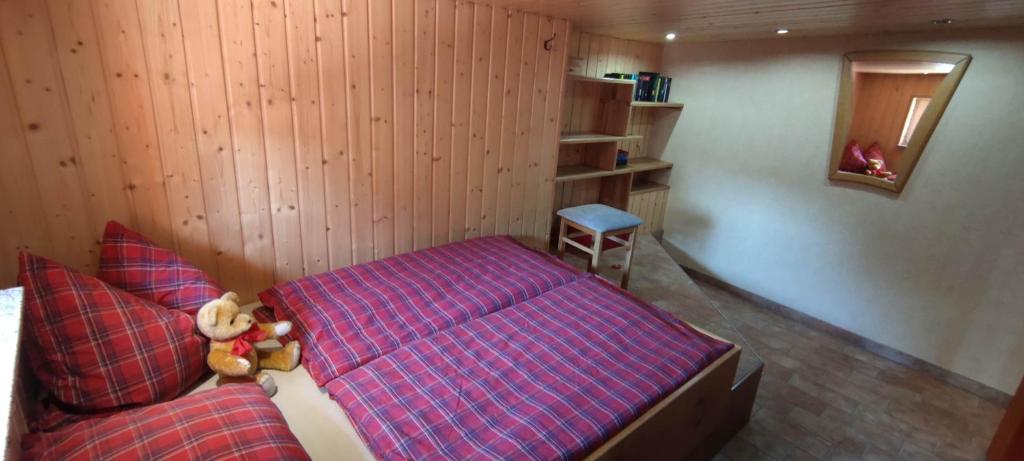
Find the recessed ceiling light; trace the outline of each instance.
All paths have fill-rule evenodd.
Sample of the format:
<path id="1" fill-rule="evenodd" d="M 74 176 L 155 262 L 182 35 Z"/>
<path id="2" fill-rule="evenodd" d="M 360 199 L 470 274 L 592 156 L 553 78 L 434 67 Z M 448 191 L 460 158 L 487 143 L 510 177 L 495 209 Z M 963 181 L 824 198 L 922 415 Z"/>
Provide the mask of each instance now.
<path id="1" fill-rule="evenodd" d="M 934 19 L 930 22 L 935 25 L 946 25 L 954 23 L 952 18 L 941 18 L 939 19 Z"/>
<path id="2" fill-rule="evenodd" d="M 780 35 L 787 34 L 790 32 L 789 29 L 784 28 L 780 28 L 775 30 L 775 33 Z"/>
<path id="3" fill-rule="evenodd" d="M 675 40 L 677 36 L 676 33 L 672 32 L 666 34 L 665 38 L 670 41 Z"/>

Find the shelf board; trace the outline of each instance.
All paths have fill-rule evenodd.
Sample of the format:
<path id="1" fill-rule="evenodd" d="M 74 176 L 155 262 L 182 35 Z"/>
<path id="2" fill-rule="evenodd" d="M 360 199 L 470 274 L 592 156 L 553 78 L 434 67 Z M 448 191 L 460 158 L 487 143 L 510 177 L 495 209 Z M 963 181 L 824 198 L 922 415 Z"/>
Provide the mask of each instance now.
<path id="1" fill-rule="evenodd" d="M 636 172 L 648 171 L 671 168 L 673 163 L 647 158 L 632 158 L 627 165 L 617 167 L 615 170 L 604 170 L 587 165 L 570 165 L 558 167 L 556 174 L 556 182 L 565 182 L 599 178 L 603 177 Z"/>
<path id="2" fill-rule="evenodd" d="M 645 158 L 631 158 L 627 167 L 632 172 L 638 172 L 665 169 L 671 168 L 674 165 L 670 162 L 655 159 Z"/>
<path id="3" fill-rule="evenodd" d="M 670 186 L 663 184 L 650 181 L 636 181 L 632 186 L 630 193 L 633 194 L 638 194 L 659 191 L 665 190 L 669 190 Z"/>
<path id="4" fill-rule="evenodd" d="M 644 108 L 646 107 L 653 108 L 683 109 L 684 103 L 660 102 L 632 101 L 632 107 Z"/>
<path id="5" fill-rule="evenodd" d="M 615 142 L 629 140 L 637 140 L 642 138 L 642 136 L 635 135 L 617 136 L 595 133 L 581 133 L 577 134 L 563 134 L 560 139 L 560 144 L 587 144 L 611 142 Z"/>
<path id="6" fill-rule="evenodd" d="M 556 182 L 564 182 L 598 178 L 613 175 L 622 174 L 621 167 L 614 170 L 605 170 L 587 165 L 570 165 L 566 166 L 558 166 L 556 174 Z"/>
<path id="7" fill-rule="evenodd" d="M 584 76 L 582 75 L 568 74 L 568 78 L 572 80 L 584 82 L 612 84 L 629 85 L 634 85 L 635 80 L 623 79 L 616 79 Z"/>

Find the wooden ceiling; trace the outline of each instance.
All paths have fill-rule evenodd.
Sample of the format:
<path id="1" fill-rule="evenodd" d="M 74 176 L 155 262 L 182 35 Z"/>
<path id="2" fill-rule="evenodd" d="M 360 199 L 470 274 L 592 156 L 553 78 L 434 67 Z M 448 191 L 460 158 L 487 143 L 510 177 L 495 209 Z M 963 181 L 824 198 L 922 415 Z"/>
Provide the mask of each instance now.
<path id="1" fill-rule="evenodd" d="M 522 10 L 571 19 L 575 27 L 581 30 L 621 38 L 648 41 L 665 41 L 665 33 L 676 32 L 678 41 L 695 41 L 882 33 L 935 30 L 940 29 L 1024 26 L 1024 0 L 703 0 L 490 0 L 496 4 Z M 946 25 L 932 25 L 932 19 L 951 18 L 954 23 Z M 783 37 L 774 33 L 777 28 L 788 28 L 791 32 Z"/>

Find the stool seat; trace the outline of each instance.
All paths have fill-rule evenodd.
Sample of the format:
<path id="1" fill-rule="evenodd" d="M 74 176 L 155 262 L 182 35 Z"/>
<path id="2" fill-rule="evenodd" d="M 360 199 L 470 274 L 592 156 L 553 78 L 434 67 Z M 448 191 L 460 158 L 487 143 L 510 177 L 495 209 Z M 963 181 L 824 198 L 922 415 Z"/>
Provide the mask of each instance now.
<path id="1" fill-rule="evenodd" d="M 604 232 L 630 228 L 638 226 L 644 223 L 642 219 L 630 213 L 602 204 L 588 204 L 559 210 L 557 214 L 562 217 L 597 232 Z"/>

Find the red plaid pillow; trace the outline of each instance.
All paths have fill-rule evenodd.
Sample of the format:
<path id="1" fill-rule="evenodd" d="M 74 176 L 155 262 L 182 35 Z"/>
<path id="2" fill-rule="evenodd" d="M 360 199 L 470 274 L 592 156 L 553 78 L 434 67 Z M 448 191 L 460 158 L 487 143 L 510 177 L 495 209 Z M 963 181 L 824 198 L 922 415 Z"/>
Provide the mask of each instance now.
<path id="1" fill-rule="evenodd" d="M 25 289 L 25 320 L 27 351 L 32 369 L 52 398 L 78 411 L 101 411 L 125 406 L 149 404 L 173 398 L 188 388 L 205 374 L 206 341 L 195 329 L 193 318 L 182 312 L 170 310 L 112 287 L 95 278 L 78 273 L 50 260 L 23 252 L 20 256 L 19 282 Z"/>
<path id="2" fill-rule="evenodd" d="M 106 227 L 101 247 L 101 255 L 98 278 L 135 295 L 172 309 L 179 309 L 193 315 L 207 302 L 220 297 L 225 291 L 204 272 L 171 251 L 161 248 L 138 233 L 129 229 L 115 221 L 109 221 Z"/>
<path id="3" fill-rule="evenodd" d="M 97 459 L 142 460 L 212 459 L 221 460 L 309 460 L 308 456 L 288 427 L 282 415 L 273 402 L 256 385 L 229 385 L 159 404 L 124 412 L 105 418 L 85 421 L 68 426 L 58 432 L 31 434 L 25 438 L 24 459 L 85 460 Z"/>

